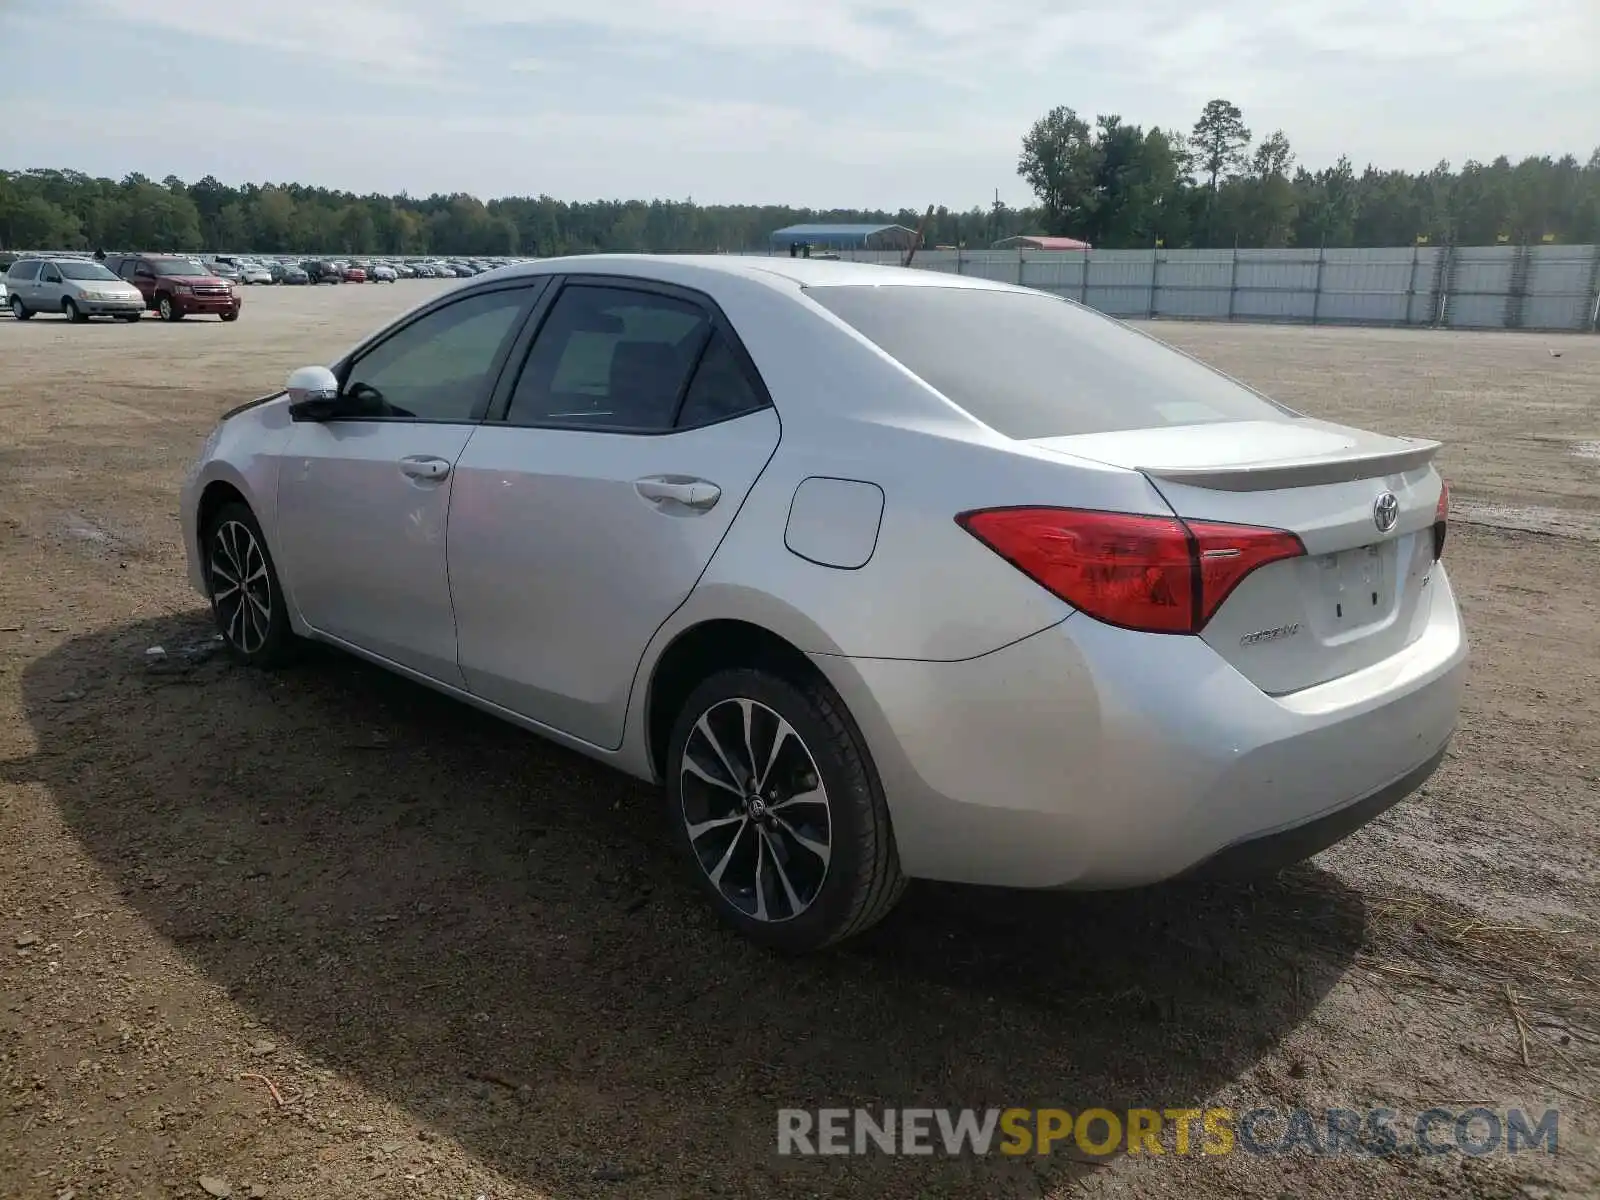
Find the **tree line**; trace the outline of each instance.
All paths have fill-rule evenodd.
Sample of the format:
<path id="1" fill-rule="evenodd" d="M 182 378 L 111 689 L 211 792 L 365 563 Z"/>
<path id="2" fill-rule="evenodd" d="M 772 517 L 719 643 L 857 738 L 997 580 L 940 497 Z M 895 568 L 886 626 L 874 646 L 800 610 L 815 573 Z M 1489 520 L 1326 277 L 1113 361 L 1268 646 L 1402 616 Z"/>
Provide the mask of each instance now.
<path id="1" fill-rule="evenodd" d="M 1314 173 L 1297 164 L 1282 130 L 1255 139 L 1235 104 L 1212 100 L 1190 131 L 1141 128 L 1113 115 L 1087 120 L 1063 106 L 1040 118 L 1023 137 L 1018 169 L 1038 200 L 1031 207 L 936 208 L 926 224 L 926 244 L 981 247 L 1018 233 L 1075 236 L 1102 248 L 1220 246 L 1263 247 L 1557 242 L 1600 243 L 1600 148 L 1582 166 L 1573 155 L 1439 165 L 1424 173 L 1352 167 L 1348 157 Z M 209 176 L 191 184 L 171 175 L 158 182 L 137 173 L 118 181 L 63 169 L 0 170 L 0 249 L 148 248 L 185 251 L 422 255 L 548 255 L 602 251 L 720 251 L 763 247 L 772 230 L 802 222 L 892 223 L 917 228 L 924 215 L 914 210 L 818 210 L 785 206 L 701 205 L 689 200 L 565 202 L 546 195 L 482 200 L 464 193 L 426 196 L 359 194 L 292 183 L 229 185 Z"/>
<path id="2" fill-rule="evenodd" d="M 1071 108 L 1057 107 L 1037 121 L 1024 136 L 1018 169 L 1039 200 L 1038 219 L 1048 232 L 1071 235 L 1104 247 L 1151 246 L 1250 247 L 1410 245 L 1420 241 L 1461 245 L 1600 242 L 1600 147 L 1581 166 L 1576 156 L 1528 157 L 1514 164 L 1504 155 L 1487 164 L 1470 160 L 1457 171 L 1445 161 L 1420 174 L 1368 166 L 1358 174 L 1347 156 L 1316 172 L 1297 165 L 1287 134 L 1280 130 L 1255 139 L 1238 107 L 1225 99 L 1210 100 L 1189 132 L 1128 124 L 1115 114 L 1086 121 Z"/>

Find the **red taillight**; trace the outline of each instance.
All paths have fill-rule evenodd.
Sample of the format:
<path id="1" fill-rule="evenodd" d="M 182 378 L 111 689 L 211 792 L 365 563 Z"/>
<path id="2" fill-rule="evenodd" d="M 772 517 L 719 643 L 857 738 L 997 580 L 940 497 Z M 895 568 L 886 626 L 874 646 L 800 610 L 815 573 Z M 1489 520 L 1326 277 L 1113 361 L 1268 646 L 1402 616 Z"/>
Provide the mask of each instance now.
<path id="1" fill-rule="evenodd" d="M 1295 534 L 1275 529 L 1086 510 L 1031 507 L 982 510 L 961 514 L 956 520 L 970 533 L 1052 593 L 1100 621 L 1136 630 L 1167 633 L 1198 633 L 1243 578 L 1262 565 L 1306 553 Z"/>
<path id="2" fill-rule="evenodd" d="M 1450 504 L 1448 482 L 1441 480 L 1441 490 L 1437 505 L 1433 530 L 1434 558 L 1436 562 L 1441 557 L 1446 537 Z"/>

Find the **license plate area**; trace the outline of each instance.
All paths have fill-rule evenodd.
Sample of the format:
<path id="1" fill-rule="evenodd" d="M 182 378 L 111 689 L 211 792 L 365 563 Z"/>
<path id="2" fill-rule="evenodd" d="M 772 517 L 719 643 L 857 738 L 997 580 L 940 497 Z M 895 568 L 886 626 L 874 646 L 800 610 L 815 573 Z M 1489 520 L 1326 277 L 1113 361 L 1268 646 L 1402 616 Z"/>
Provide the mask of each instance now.
<path id="1" fill-rule="evenodd" d="M 1391 614 L 1395 601 L 1395 542 L 1370 545 L 1320 556 L 1315 561 L 1321 610 L 1319 623 L 1331 631 L 1351 630 L 1385 620 Z"/>

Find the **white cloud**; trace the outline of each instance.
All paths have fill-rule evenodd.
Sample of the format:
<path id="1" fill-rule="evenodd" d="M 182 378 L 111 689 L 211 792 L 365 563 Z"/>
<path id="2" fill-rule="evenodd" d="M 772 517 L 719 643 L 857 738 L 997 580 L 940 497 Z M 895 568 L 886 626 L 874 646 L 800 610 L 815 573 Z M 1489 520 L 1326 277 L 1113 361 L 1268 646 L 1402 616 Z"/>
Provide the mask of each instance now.
<path id="1" fill-rule="evenodd" d="M 1258 133 L 1284 128 L 1303 163 L 1316 168 L 1346 151 L 1355 162 L 1417 169 L 1440 159 L 1589 151 L 1600 138 L 1600 0 L 1092 0 L 611 0 L 586 6 L 555 0 L 87 0 L 25 8 L 30 24 L 84 34 L 83 5 L 93 5 L 98 33 L 134 27 L 290 56 L 306 70 L 326 61 L 382 78 L 383 99 L 350 94 L 312 118 L 291 100 L 277 101 L 278 67 L 239 80 L 237 125 L 175 114 L 169 124 L 109 97 L 98 115 L 97 156 L 145 153 L 151 171 L 205 153 L 243 178 L 302 177 L 328 163 L 341 186 L 455 189 L 710 196 L 819 203 L 981 203 L 997 185 L 1010 202 L 1025 198 L 1014 172 L 1017 143 L 1030 122 L 1054 104 L 1068 103 L 1085 115 L 1118 112 L 1129 122 L 1187 129 L 1207 98 L 1229 96 Z M 52 160 L 51 123 L 75 119 L 41 110 L 7 134 L 36 161 Z"/>
<path id="2" fill-rule="evenodd" d="M 376 0 L 274 0 L 270 3 L 220 3 L 216 0 L 161 0 L 160 4 L 140 0 L 92 0 L 105 14 L 127 22 L 172 32 L 260 48 L 366 64 L 392 64 L 414 69 L 427 66 L 432 59 L 427 51 L 438 27 L 438 6 Z"/>
<path id="3" fill-rule="evenodd" d="M 92 0 L 110 16 L 201 36 L 310 54 L 427 63 L 463 24 L 592 27 L 619 41 L 664 41 L 769 53 L 815 52 L 872 69 L 925 70 L 977 66 L 993 72 L 1018 64 L 1034 67 L 1073 51 L 1116 50 L 1130 70 L 1196 64 L 1289 34 L 1309 49 L 1354 54 L 1387 61 L 1469 56 L 1475 66 L 1593 74 L 1600 40 L 1600 7 L 1592 0 L 1546 0 L 1534 7 L 1521 0 L 1213 0 L 1208 5 L 1168 0 L 986 0 L 758 0 L 611 0 L 584 8 L 565 0 L 276 0 L 272 3 L 223 3 L 218 0 Z"/>

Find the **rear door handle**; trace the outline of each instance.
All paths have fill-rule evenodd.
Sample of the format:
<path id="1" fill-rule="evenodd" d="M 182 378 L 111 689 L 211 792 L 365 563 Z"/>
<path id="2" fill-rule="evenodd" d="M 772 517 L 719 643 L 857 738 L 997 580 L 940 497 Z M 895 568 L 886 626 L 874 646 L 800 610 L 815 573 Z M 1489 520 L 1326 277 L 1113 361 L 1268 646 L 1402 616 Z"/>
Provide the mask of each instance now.
<path id="1" fill-rule="evenodd" d="M 435 481 L 444 479 L 449 476 L 452 466 L 448 460 L 432 456 L 413 456 L 399 460 L 402 473 L 413 479 Z"/>
<path id="2" fill-rule="evenodd" d="M 708 481 L 675 476 L 659 476 L 637 480 L 635 486 L 637 491 L 644 498 L 657 504 L 672 503 L 698 511 L 709 511 L 718 501 L 722 492 L 718 486 Z"/>

